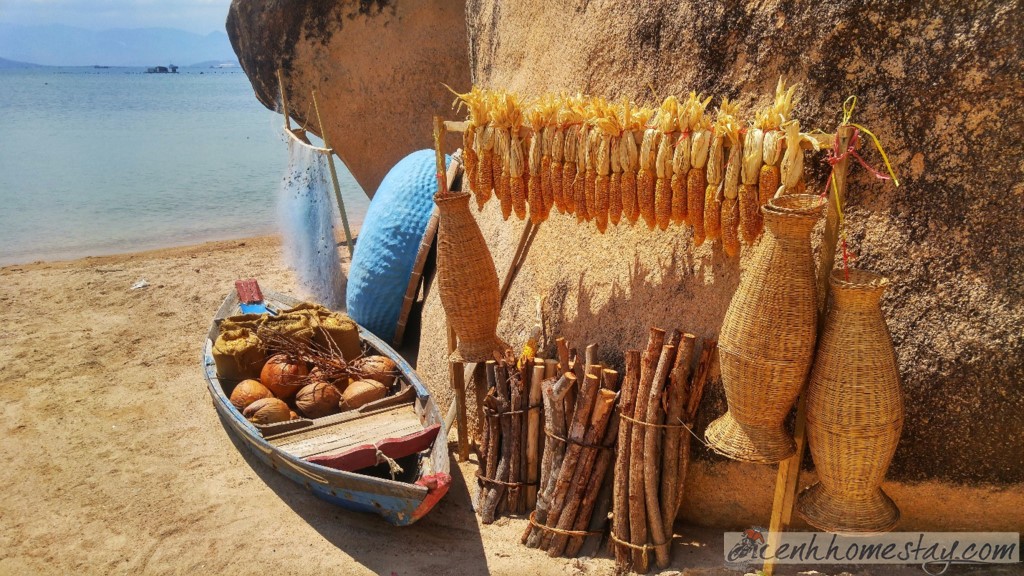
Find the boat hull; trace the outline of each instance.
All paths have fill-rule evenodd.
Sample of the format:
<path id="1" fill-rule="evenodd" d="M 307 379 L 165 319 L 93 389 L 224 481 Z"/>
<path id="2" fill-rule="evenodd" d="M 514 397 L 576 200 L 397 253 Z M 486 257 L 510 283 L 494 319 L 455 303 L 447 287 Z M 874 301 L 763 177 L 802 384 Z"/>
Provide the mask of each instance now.
<path id="1" fill-rule="evenodd" d="M 302 460 L 279 449 L 266 440 L 255 426 L 243 417 L 230 402 L 217 376 L 212 354 L 212 346 L 218 332 L 218 320 L 238 313 L 236 297 L 229 296 L 218 312 L 207 338 L 203 356 L 204 373 L 212 400 L 226 430 L 259 460 L 280 474 L 310 491 L 320 499 L 350 510 L 373 513 L 398 526 L 412 524 L 428 512 L 447 492 L 450 481 L 446 436 L 439 433 L 421 467 L 421 474 L 415 483 L 404 483 L 351 472 L 337 470 Z M 372 334 L 360 328 L 360 337 L 380 353 L 390 357 L 416 392 L 416 408 L 423 426 L 444 423 L 433 399 L 411 367 L 391 348 Z M 293 306 L 299 302 L 283 295 L 266 292 L 266 300 L 282 308 Z"/>

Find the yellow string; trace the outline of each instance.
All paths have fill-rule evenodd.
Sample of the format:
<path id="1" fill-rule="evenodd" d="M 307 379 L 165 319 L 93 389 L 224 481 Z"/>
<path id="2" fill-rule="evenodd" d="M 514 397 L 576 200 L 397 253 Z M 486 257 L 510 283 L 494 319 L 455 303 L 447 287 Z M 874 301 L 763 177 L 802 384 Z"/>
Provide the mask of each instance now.
<path id="1" fill-rule="evenodd" d="M 868 129 L 861 125 L 851 122 L 852 117 L 858 98 L 854 95 L 850 95 L 843 104 L 843 116 L 842 125 L 852 125 L 868 135 L 871 139 L 882 157 L 886 167 L 896 187 L 900 186 L 899 180 L 895 174 L 887 155 L 878 138 Z"/>

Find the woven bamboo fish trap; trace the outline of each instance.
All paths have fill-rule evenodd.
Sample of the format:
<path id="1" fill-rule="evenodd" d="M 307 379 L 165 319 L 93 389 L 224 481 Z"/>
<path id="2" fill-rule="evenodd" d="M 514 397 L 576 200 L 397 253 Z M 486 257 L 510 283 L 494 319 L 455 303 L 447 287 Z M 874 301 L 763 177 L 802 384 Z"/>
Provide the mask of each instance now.
<path id="1" fill-rule="evenodd" d="M 458 338 L 458 344 L 452 359 L 461 362 L 480 362 L 491 358 L 493 350 L 505 348 L 496 335 L 500 306 L 499 284 L 494 263 L 481 231 L 469 208 L 470 193 L 450 193 L 434 197 L 439 215 L 438 234 L 437 273 L 440 297 L 448 321 Z"/>
<path id="2" fill-rule="evenodd" d="M 830 532 L 856 534 L 885 532 L 894 528 L 900 516 L 899 509 L 880 487 L 896 448 L 903 424 L 904 411 L 895 351 L 879 303 L 888 283 L 886 279 L 872 272 L 850 269 L 847 274 L 837 268 L 830 278 L 833 299 L 821 337 L 808 389 L 807 418 L 808 439 L 820 481 L 800 494 L 797 512 L 813 526 Z"/>
<path id="3" fill-rule="evenodd" d="M 814 264 L 809 235 L 822 214 L 825 201 L 817 196 L 793 194 L 771 200 L 762 210 L 767 233 L 755 250 L 749 268 L 743 276 L 727 311 L 721 331 L 719 346 L 722 379 L 729 410 L 707 428 L 706 438 L 713 449 L 733 459 L 761 463 L 774 463 L 790 457 L 795 451 L 794 441 L 784 427 L 784 420 L 803 387 L 813 357 L 816 334 L 816 294 Z"/>

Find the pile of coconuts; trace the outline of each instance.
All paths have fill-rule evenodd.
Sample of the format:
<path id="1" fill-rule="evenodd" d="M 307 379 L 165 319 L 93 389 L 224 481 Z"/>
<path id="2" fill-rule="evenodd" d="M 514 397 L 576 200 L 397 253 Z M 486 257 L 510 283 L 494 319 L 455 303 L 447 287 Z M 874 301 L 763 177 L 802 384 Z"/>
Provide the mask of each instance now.
<path id="1" fill-rule="evenodd" d="M 315 367 L 311 369 L 307 363 L 286 354 L 279 353 L 268 357 L 257 379 L 247 379 L 238 383 L 230 394 L 230 402 L 251 422 L 258 425 L 268 425 L 302 417 L 315 419 L 345 411 L 357 409 L 371 402 L 384 398 L 395 384 L 398 373 L 396 363 L 385 356 L 376 355 L 359 358 L 350 364 L 351 378 L 328 379 Z"/>

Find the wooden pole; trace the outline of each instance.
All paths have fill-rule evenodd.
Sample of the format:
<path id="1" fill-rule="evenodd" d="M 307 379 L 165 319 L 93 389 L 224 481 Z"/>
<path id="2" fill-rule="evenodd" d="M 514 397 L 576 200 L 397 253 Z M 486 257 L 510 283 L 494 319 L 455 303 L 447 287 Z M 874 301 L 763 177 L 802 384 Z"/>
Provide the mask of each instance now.
<path id="1" fill-rule="evenodd" d="M 353 243 L 346 211 L 342 197 L 336 170 L 333 159 L 333 152 L 328 141 L 319 111 L 316 90 L 312 90 L 312 97 L 317 118 L 320 129 L 320 134 L 324 143 L 324 147 L 331 151 L 328 154 L 328 164 L 334 190 L 343 226 L 350 258 L 352 257 L 353 251 Z"/>
<path id="2" fill-rule="evenodd" d="M 779 464 L 767 545 L 773 550 L 777 547 L 783 531 L 787 529 L 790 523 L 795 502 L 801 463 L 806 445 L 806 393 L 802 393 L 799 399 L 794 434 L 796 449 L 794 455 Z M 828 300 L 829 283 L 828 279 L 833 267 L 840 229 L 839 205 L 845 204 L 845 198 L 849 160 L 847 155 L 835 165 L 833 175 L 835 186 L 829 185 L 828 192 L 829 201 L 823 240 L 822 256 L 817 275 L 818 289 L 818 336 L 820 336 Z M 839 141 L 838 149 L 845 152 L 853 133 L 853 127 L 845 125 L 838 127 L 836 137 Z M 775 563 L 773 559 L 767 559 L 763 567 L 764 576 L 773 576 Z"/>

